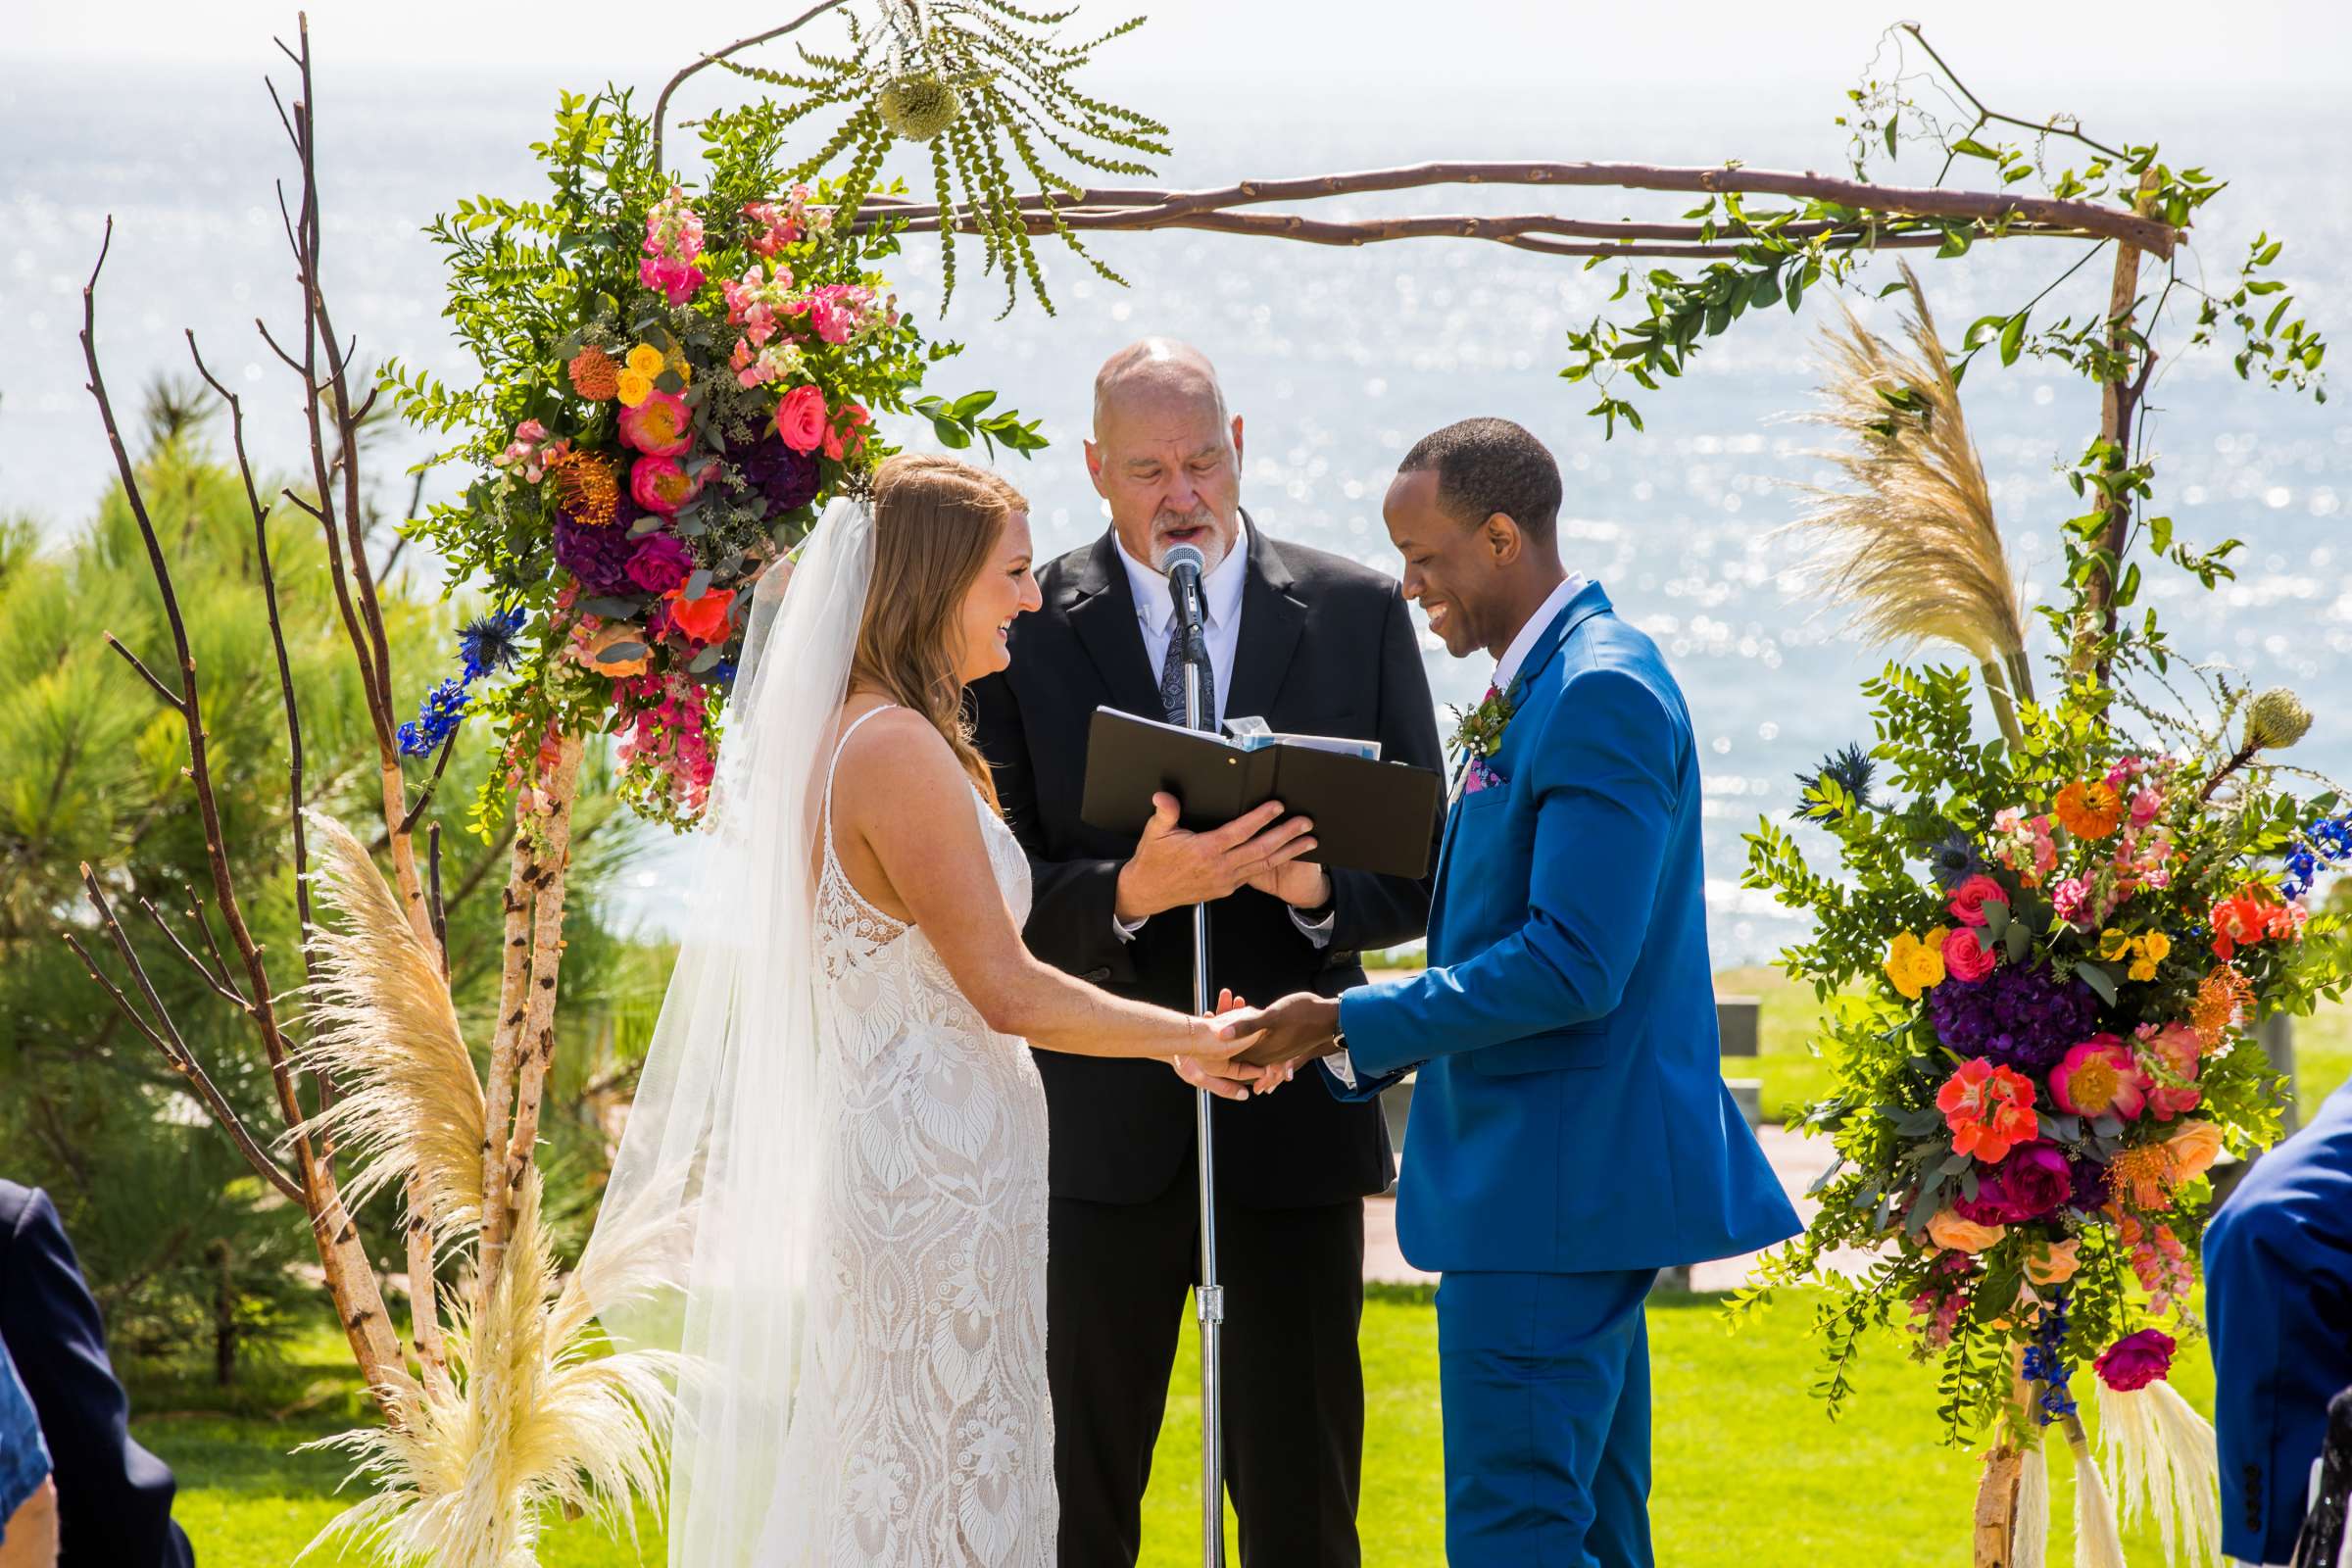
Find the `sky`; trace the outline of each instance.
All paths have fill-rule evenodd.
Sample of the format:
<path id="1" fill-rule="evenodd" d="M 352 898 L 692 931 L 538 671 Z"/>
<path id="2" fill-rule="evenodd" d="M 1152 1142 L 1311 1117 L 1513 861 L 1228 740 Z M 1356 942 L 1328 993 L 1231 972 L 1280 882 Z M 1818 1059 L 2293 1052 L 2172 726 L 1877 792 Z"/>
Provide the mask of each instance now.
<path id="1" fill-rule="evenodd" d="M 1102 80 L 1246 84 L 1256 90 L 1425 84 L 1443 89 L 1502 80 L 1568 91 L 1669 80 L 1803 87 L 1812 76 L 1835 88 L 1850 81 L 1877 33 L 1895 20 L 1918 20 L 1940 50 L 2015 83 L 2072 82 L 2104 94 L 2125 59 L 2134 85 L 2156 88 L 2202 82 L 2301 89 L 2339 83 L 2352 25 L 2341 0 L 2161 0 L 2132 6 L 2097 0 L 1804 0 L 1795 6 L 1699 0 L 1598 4 L 1578 0 L 1085 0 L 1077 25 L 1146 12 L 1152 24 L 1102 56 Z M 488 6 L 477 0 L 312 0 L 313 35 L 337 58 L 390 65 L 526 64 L 596 67 L 639 78 L 664 74 L 696 53 L 778 24 L 805 7 L 805 0 L 701 0 L 693 7 L 646 7 L 641 0 L 564 0 L 561 5 Z M 0 61 L 191 62 L 254 58 L 294 22 L 293 0 L 85 0 L 77 6 L 0 0 Z M 1477 101 L 1444 93 L 1437 104 L 1400 102 L 1401 113 L 1461 113 Z"/>

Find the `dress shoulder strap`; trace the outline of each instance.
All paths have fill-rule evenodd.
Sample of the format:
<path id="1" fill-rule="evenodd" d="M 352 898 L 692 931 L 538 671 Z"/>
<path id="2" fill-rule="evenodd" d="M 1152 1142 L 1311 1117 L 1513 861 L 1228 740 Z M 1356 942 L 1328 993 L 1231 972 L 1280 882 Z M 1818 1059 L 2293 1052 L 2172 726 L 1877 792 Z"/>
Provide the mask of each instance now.
<path id="1" fill-rule="evenodd" d="M 837 741 L 828 768 L 824 789 L 823 809 L 827 853 L 831 854 L 831 805 L 834 781 L 841 756 L 852 736 L 868 720 L 899 706 L 895 704 L 885 704 L 861 714 L 845 727 Z"/>

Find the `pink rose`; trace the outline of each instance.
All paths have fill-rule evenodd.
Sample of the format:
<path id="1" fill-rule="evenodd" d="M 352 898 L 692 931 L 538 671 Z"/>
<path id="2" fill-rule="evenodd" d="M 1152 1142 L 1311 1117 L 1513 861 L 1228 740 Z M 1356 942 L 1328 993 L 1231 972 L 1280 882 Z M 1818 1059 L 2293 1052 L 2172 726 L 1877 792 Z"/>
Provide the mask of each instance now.
<path id="1" fill-rule="evenodd" d="M 1962 926 L 1951 931 L 1944 939 L 1941 950 L 1946 970 L 1951 979 L 1971 983 L 1980 981 L 1992 972 L 1999 960 L 1997 947 L 1984 942 L 1978 931 L 1968 926 Z"/>
<path id="2" fill-rule="evenodd" d="M 823 393 L 816 386 L 804 384 L 796 387 L 781 400 L 776 416 L 776 428 L 782 441 L 794 451 L 804 454 L 814 452 L 827 436 L 827 414 Z"/>
<path id="3" fill-rule="evenodd" d="M 663 457 L 642 457 L 631 467 L 630 482 L 632 498 L 647 511 L 668 515 L 673 514 L 699 492 L 702 480 L 687 474 L 674 459 Z"/>
<path id="4" fill-rule="evenodd" d="M 2094 1359 L 2094 1368 L 2107 1386 L 2120 1392 L 2131 1392 L 2167 1377 L 2177 1344 L 2171 1337 L 2156 1329 L 2146 1329 L 2120 1340 Z"/>
<path id="5" fill-rule="evenodd" d="M 1967 878 L 1953 891 L 1947 906 L 1949 912 L 1968 927 L 1982 927 L 1987 922 L 1983 907 L 1987 900 L 2007 905 L 2010 899 L 2005 889 L 1991 876 L 1980 873 Z"/>

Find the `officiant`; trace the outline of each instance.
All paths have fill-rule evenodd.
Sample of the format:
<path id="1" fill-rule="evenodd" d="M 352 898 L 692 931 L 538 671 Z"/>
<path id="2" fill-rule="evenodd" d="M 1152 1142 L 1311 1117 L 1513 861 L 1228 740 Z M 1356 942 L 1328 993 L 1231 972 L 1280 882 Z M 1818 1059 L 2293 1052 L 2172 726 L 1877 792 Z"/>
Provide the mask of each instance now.
<path id="1" fill-rule="evenodd" d="M 1263 1002 L 1302 988 L 1332 995 L 1362 981 L 1361 953 L 1421 937 L 1429 906 L 1428 882 L 1322 867 L 1295 856 L 1312 828 L 1294 817 L 1188 833 L 1164 810 L 1135 838 L 1080 822 L 1089 723 L 1099 705 L 1182 722 L 1182 678 L 1164 555 L 1184 543 L 1204 555 L 1208 708 L 1217 717 L 1261 716 L 1277 731 L 1378 740 L 1386 759 L 1437 769 L 1441 750 L 1417 639 L 1395 580 L 1348 560 L 1273 537 L 1240 506 L 1245 428 L 1198 349 L 1154 337 L 1113 354 L 1097 378 L 1087 467 L 1112 520 L 1106 533 L 1038 571 L 1045 606 L 1012 626 L 1010 668 L 973 687 L 978 742 L 1034 869 L 1035 903 L 1024 935 L 1040 958 L 1120 994 L 1181 1008 L 1193 1005 L 1190 906 L 1210 904 L 1215 985 Z M 1224 1286 L 1225 1466 L 1246 1566 L 1353 1568 L 1363 1428 L 1360 1323 L 1364 1198 L 1389 1186 L 1394 1160 L 1377 1103 L 1346 1104 L 1305 1081 L 1214 1108 L 1220 1283 Z M 1134 1564 L 1140 1548 L 1140 1509 L 1199 1252 L 1194 1092 L 1158 1063 L 1038 1053 L 1051 1117 L 1048 1343 L 1064 1568 Z"/>

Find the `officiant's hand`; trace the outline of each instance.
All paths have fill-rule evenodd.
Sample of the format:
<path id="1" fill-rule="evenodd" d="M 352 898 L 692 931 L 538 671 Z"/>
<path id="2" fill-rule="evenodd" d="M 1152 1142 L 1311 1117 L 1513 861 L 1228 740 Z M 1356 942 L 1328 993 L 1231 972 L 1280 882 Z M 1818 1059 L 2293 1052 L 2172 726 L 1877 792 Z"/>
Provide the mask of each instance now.
<path id="1" fill-rule="evenodd" d="M 1163 792 L 1153 795 L 1154 814 L 1145 828 L 1134 854 L 1118 873 L 1115 911 L 1118 920 L 1130 924 L 1171 908 L 1219 901 L 1242 887 L 1283 872 L 1315 848 L 1311 821 L 1303 817 L 1282 818 L 1282 804 L 1271 801 L 1214 829 L 1195 833 L 1180 827 L 1181 805 L 1175 796 Z"/>
<path id="2" fill-rule="evenodd" d="M 1268 1080 L 1276 1076 L 1260 1068 L 1242 1063 L 1228 1055 L 1224 1057 L 1175 1054 L 1167 1058 L 1174 1071 L 1189 1085 L 1229 1100 L 1247 1101 L 1254 1090 L 1260 1092 L 1272 1086 Z M 1246 1002 L 1228 989 L 1221 991 L 1215 1016 L 1223 1016 L 1243 1009 Z M 1245 1038 L 1249 1031 L 1242 1031 L 1232 1038 Z"/>
<path id="3" fill-rule="evenodd" d="M 1237 1056 L 1234 1061 L 1286 1072 L 1303 1061 L 1329 1054 L 1336 1049 L 1340 1018 L 1339 1001 L 1309 993 L 1297 993 L 1261 1009 L 1237 1011 L 1223 1020 L 1224 1037 L 1239 1040 L 1256 1031 L 1261 1037 Z"/>

